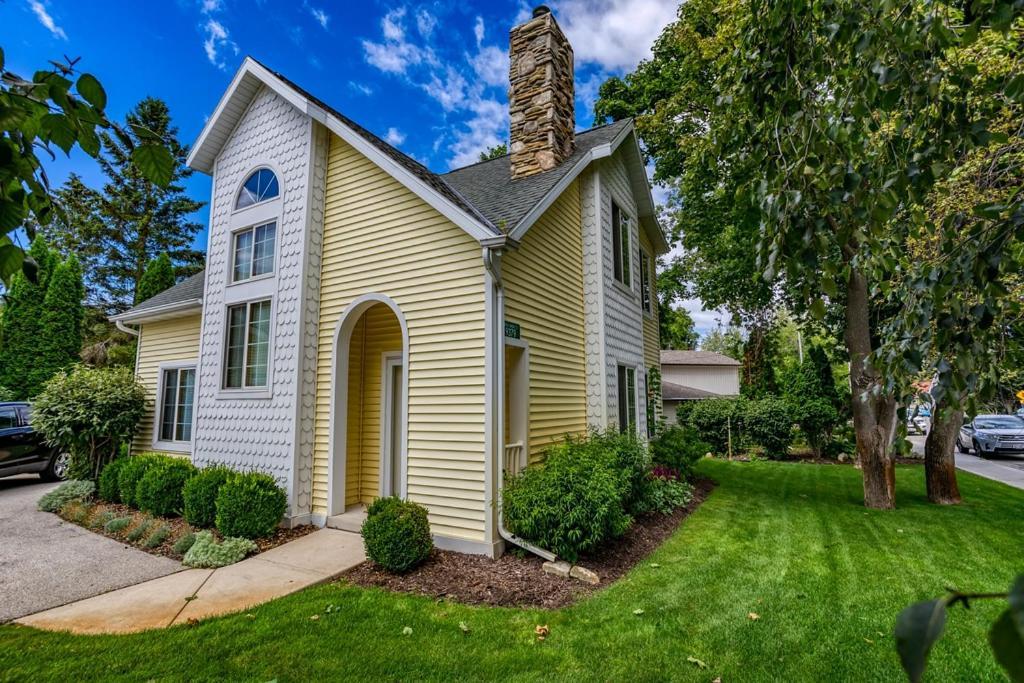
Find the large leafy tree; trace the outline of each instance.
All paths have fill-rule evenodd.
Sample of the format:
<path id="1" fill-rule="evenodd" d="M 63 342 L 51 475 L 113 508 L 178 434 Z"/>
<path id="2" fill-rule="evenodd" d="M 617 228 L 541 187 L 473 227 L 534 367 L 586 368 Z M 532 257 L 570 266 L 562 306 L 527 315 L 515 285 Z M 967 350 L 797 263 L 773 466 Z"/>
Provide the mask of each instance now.
<path id="1" fill-rule="evenodd" d="M 42 158 L 54 158 L 57 149 L 67 154 L 76 146 L 92 157 L 99 157 L 102 133 L 106 131 L 119 139 L 142 173 L 158 186 L 165 186 L 171 179 L 172 157 L 160 139 L 144 128 L 133 129 L 130 134 L 105 117 L 107 96 L 101 84 L 93 75 L 76 71 L 77 59 L 52 63 L 53 69 L 37 71 L 28 79 L 6 69 L 4 50 L 0 48 L 0 195 L 0 282 L 10 286 L 12 276 L 21 269 L 31 279 L 35 277 L 36 264 L 30 259 L 26 260 L 24 251 L 16 240 L 18 228 L 25 228 L 31 240 L 35 224 L 46 225 L 53 219 L 55 208 Z"/>

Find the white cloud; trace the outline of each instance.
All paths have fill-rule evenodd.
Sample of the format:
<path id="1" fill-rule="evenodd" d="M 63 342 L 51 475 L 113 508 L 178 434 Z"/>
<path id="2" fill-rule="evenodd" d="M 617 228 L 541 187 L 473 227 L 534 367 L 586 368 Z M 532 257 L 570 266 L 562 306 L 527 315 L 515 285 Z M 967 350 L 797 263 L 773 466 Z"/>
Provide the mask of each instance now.
<path id="1" fill-rule="evenodd" d="M 55 37 L 63 40 L 67 40 L 67 36 L 64 30 L 58 26 L 43 4 L 40 0 L 29 0 L 29 6 L 31 10 L 36 16 L 40 23 Z"/>
<path id="2" fill-rule="evenodd" d="M 495 86 L 507 85 L 509 70 L 509 56 L 507 51 L 495 46 L 491 45 L 480 47 L 477 54 L 469 58 L 476 75 L 488 85 Z"/>
<path id="3" fill-rule="evenodd" d="M 222 10 L 222 0 L 202 0 L 201 5 L 201 12 L 208 14 Z"/>
<path id="4" fill-rule="evenodd" d="M 385 136 L 385 141 L 392 145 L 397 146 L 402 144 L 406 140 L 406 135 L 396 128 L 394 127 L 389 127 Z"/>
<path id="5" fill-rule="evenodd" d="M 425 38 L 430 38 L 438 21 L 436 17 L 425 9 L 419 9 L 416 15 L 417 31 Z"/>
<path id="6" fill-rule="evenodd" d="M 322 28 L 326 30 L 328 25 L 329 17 L 324 10 L 310 6 L 309 9 L 314 19 L 320 24 Z"/>
<path id="7" fill-rule="evenodd" d="M 230 39 L 229 32 L 219 21 L 209 18 L 203 28 L 206 34 L 206 38 L 203 43 L 204 50 L 210 63 L 221 69 L 226 69 L 226 64 L 220 55 L 222 49 L 228 48 L 236 55 L 240 52 L 236 43 Z"/>
<path id="8" fill-rule="evenodd" d="M 421 47 L 407 40 L 404 21 L 407 10 L 403 7 L 387 13 L 381 21 L 381 26 L 384 39 L 382 43 L 367 40 L 363 40 L 364 56 L 368 63 L 387 73 L 404 74 L 409 67 L 423 63 L 436 64 L 437 60 L 429 46 Z"/>
<path id="9" fill-rule="evenodd" d="M 477 15 L 474 27 L 474 32 L 476 39 L 478 48 L 482 43 L 485 33 L 485 26 L 483 18 Z"/>
<path id="10" fill-rule="evenodd" d="M 473 116 L 454 132 L 455 141 L 451 146 L 450 168 L 457 168 L 474 163 L 479 162 L 479 154 L 489 148 L 504 143 L 508 129 L 508 110 L 506 104 L 493 99 L 474 98 L 470 104 L 470 110 Z"/>
<path id="11" fill-rule="evenodd" d="M 551 5 L 557 21 L 572 44 L 577 63 L 594 63 L 610 71 L 633 70 L 641 59 L 649 57 L 652 44 L 666 26 L 676 19 L 678 4 L 675 0 L 552 0 Z"/>
<path id="12" fill-rule="evenodd" d="M 373 94 L 373 90 L 368 86 L 362 83 L 357 82 L 353 81 L 349 81 L 348 84 L 349 88 L 358 93 L 364 95 L 369 96 Z"/>
<path id="13" fill-rule="evenodd" d="M 383 32 L 385 39 L 393 41 L 400 41 L 404 40 L 405 31 L 404 24 L 404 18 L 406 14 L 406 7 L 401 7 L 387 13 L 381 23 Z"/>
<path id="14" fill-rule="evenodd" d="M 703 308 L 702 302 L 698 299 L 687 299 L 680 302 L 681 307 L 689 313 L 694 322 L 694 326 L 697 332 L 703 337 L 716 328 L 720 326 L 725 327 L 729 326 L 730 320 L 729 316 L 725 311 L 717 310 L 708 311 Z"/>
<path id="15" fill-rule="evenodd" d="M 454 68 L 449 65 L 443 79 L 435 74 L 431 74 L 430 81 L 420 86 L 441 105 L 445 112 L 452 112 L 465 106 L 468 83 L 465 77 Z"/>

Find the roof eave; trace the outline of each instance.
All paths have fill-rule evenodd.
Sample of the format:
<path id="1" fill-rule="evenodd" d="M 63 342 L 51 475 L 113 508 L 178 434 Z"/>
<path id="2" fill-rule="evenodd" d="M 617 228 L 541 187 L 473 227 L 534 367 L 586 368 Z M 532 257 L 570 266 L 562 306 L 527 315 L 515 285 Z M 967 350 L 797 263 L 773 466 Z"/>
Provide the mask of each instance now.
<path id="1" fill-rule="evenodd" d="M 202 310 L 203 306 L 203 299 L 191 299 L 184 301 L 176 302 L 160 306 L 156 306 L 139 310 L 133 309 L 110 317 L 109 320 L 113 322 L 136 323 L 141 323 L 186 316 Z"/>

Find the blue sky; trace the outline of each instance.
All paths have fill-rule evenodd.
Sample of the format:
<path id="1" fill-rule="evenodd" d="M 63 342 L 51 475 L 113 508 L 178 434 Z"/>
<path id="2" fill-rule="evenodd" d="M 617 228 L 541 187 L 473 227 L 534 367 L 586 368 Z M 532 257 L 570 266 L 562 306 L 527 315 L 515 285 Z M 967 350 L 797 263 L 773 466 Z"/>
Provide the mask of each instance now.
<path id="1" fill-rule="evenodd" d="M 474 161 L 481 150 L 507 139 L 508 29 L 528 17 L 532 5 L 521 0 L 396 2 L 331 2 L 327 0 L 158 0 L 129 2 L 116 0 L 7 0 L 0 4 L 1 40 L 9 69 L 27 75 L 64 55 L 81 58 L 79 69 L 97 75 L 109 94 L 108 114 L 120 120 L 128 109 L 148 94 L 167 101 L 183 142 L 193 142 L 244 56 L 251 54 L 439 173 Z M 649 53 L 651 43 L 675 16 L 676 0 L 552 0 L 548 3 L 573 46 L 576 60 L 577 126 L 589 127 L 598 86 L 610 75 L 627 73 Z M 83 154 L 76 153 L 47 165 L 51 181 L 57 184 L 76 171 L 92 186 L 102 182 L 97 165 Z M 209 200 L 210 178 L 197 174 L 187 184 L 188 193 L 200 201 Z M 197 239 L 197 247 L 205 248 L 205 231 Z M 205 208 L 197 217 L 204 225 L 208 218 Z"/>

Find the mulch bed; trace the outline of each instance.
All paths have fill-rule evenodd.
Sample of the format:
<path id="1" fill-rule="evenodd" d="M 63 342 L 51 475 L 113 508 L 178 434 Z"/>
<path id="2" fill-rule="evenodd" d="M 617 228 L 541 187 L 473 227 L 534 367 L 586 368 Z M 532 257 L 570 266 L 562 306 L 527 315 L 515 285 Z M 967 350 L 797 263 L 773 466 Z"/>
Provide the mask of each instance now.
<path id="1" fill-rule="evenodd" d="M 364 587 L 378 587 L 397 592 L 412 593 L 474 605 L 556 608 L 563 607 L 612 583 L 646 558 L 674 532 L 685 518 L 706 499 L 716 484 L 711 479 L 701 478 L 694 482 L 693 496 L 691 502 L 670 515 L 654 514 L 637 519 L 628 532 L 616 542 L 591 555 L 581 558 L 578 564 L 594 571 L 601 577 L 601 584 L 594 586 L 572 579 L 558 577 L 541 571 L 543 560 L 533 555 L 519 556 L 511 551 L 496 560 L 485 557 L 435 549 L 425 563 L 407 575 L 392 575 L 368 560 L 346 572 L 340 580 Z"/>
<path id="2" fill-rule="evenodd" d="M 203 530 L 191 527 L 183 518 L 155 517 L 125 505 L 100 502 L 88 503 L 88 509 L 79 508 L 80 504 L 67 506 L 58 514 L 62 519 L 91 531 L 151 554 L 166 557 L 181 561 L 182 555 L 174 551 L 174 545 L 179 538 L 186 534 Z M 319 528 L 310 524 L 289 528 L 278 528 L 272 536 L 255 540 L 259 552 L 263 552 L 315 531 Z M 132 517 L 133 521 L 126 528 L 119 532 L 109 532 L 101 525 L 90 524 L 108 511 L 117 518 Z M 145 538 L 153 530 L 162 525 L 170 526 L 170 531 L 163 543 L 151 548 L 144 545 Z M 127 539 L 127 535 L 147 519 L 151 521 L 149 531 L 134 542 Z M 220 535 L 216 530 L 210 529 L 219 540 Z"/>

